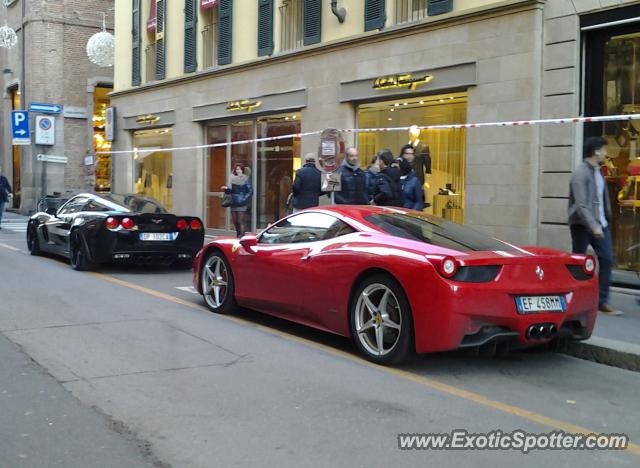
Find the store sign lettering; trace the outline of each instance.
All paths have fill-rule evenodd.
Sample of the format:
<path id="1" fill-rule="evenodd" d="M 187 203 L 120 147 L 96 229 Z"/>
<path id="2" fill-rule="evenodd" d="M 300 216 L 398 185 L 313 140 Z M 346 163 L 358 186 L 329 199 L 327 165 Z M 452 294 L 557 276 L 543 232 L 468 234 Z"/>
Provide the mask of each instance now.
<path id="1" fill-rule="evenodd" d="M 149 125 L 154 124 L 160 121 L 161 118 L 158 116 L 156 116 L 149 114 L 137 117 L 136 122 L 139 124 Z"/>
<path id="2" fill-rule="evenodd" d="M 241 100 L 237 101 L 228 102 L 226 107 L 227 111 L 231 112 L 236 111 L 246 111 L 251 112 L 252 110 L 261 106 L 262 102 L 258 100 L 253 101 L 249 100 Z"/>
<path id="3" fill-rule="evenodd" d="M 373 88 L 377 90 L 382 90 L 400 88 L 406 87 L 410 90 L 415 90 L 420 85 L 428 83 L 435 78 L 431 75 L 426 75 L 419 77 L 414 77 L 410 74 L 398 74 L 400 75 L 395 75 L 377 78 L 373 84 Z"/>

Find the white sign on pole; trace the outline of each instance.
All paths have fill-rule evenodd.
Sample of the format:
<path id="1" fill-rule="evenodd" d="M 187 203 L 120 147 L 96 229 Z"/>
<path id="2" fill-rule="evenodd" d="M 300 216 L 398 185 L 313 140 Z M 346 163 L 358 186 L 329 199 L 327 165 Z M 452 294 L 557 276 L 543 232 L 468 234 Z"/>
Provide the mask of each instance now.
<path id="1" fill-rule="evenodd" d="M 114 141 L 115 127 L 115 107 L 108 107 L 105 111 L 105 141 Z"/>
<path id="2" fill-rule="evenodd" d="M 57 155 L 41 154 L 37 154 L 37 160 L 40 161 L 44 162 L 55 163 L 66 164 L 68 161 L 68 157 L 64 156 Z"/>
<path id="3" fill-rule="evenodd" d="M 36 116 L 36 132 L 35 143 L 38 145 L 55 145 L 55 122 L 54 117 L 48 116 Z"/>

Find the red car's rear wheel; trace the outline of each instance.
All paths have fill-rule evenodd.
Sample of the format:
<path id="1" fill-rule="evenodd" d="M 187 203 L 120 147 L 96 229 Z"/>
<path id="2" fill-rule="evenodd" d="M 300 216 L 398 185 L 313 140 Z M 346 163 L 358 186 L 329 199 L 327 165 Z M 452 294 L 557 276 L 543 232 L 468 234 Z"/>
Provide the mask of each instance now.
<path id="1" fill-rule="evenodd" d="M 350 316 L 351 332 L 357 347 L 367 359 L 380 364 L 397 364 L 407 359 L 412 352 L 413 326 L 409 303 L 402 288 L 392 277 L 384 275 L 374 275 L 364 280 L 358 286 L 351 305 Z"/>

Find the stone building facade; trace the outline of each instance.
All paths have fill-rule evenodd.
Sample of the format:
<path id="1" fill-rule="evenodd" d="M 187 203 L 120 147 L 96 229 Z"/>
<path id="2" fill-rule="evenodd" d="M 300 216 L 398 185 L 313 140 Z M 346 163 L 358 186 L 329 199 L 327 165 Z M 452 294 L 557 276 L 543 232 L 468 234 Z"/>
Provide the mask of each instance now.
<path id="1" fill-rule="evenodd" d="M 38 199 L 45 194 L 67 190 L 93 188 L 96 169 L 96 157 L 91 164 L 84 158 L 95 152 L 95 136 L 100 124 L 94 117 L 100 110 L 113 86 L 113 67 L 101 68 L 91 62 L 86 55 L 86 45 L 89 38 L 102 29 L 103 13 L 107 15 L 107 28 L 112 31 L 114 0 L 62 0 L 54 2 L 42 0 L 16 0 L 0 10 L 0 22 L 5 22 L 17 32 L 18 44 L 10 49 L 0 49 L 0 67 L 3 71 L 3 105 L 0 114 L 0 130 L 2 137 L 0 147 L 0 164 L 16 190 L 14 199 L 15 207 L 26 213 L 34 210 Z M 31 103 L 61 104 L 62 112 L 58 114 L 44 114 L 30 112 L 32 145 L 13 147 L 11 136 L 11 110 L 28 110 Z M 36 146 L 33 133 L 36 115 L 50 115 L 55 120 L 55 144 L 51 146 Z M 37 161 L 37 154 L 66 156 L 67 163 L 44 163 Z"/>

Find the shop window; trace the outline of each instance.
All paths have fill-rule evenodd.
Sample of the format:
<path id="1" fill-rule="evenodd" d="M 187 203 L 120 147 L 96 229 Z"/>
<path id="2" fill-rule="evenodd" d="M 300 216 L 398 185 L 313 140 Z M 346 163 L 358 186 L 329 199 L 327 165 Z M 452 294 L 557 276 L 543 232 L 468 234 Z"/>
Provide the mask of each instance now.
<path id="1" fill-rule="evenodd" d="M 605 177 L 613 207 L 613 218 L 610 224 L 614 247 L 614 264 L 616 268 L 636 271 L 640 270 L 640 120 L 614 122 L 585 124 L 585 136 L 599 135 L 604 137 L 608 143 L 609 158 L 601 169 Z M 588 37 L 587 65 L 588 74 L 585 101 L 585 115 L 611 115 L 640 113 L 640 25 L 601 31 L 597 31 Z"/>
<path id="2" fill-rule="evenodd" d="M 425 200 L 429 205 L 425 211 L 458 222 L 463 222 L 464 193 L 465 183 L 465 145 L 466 131 L 462 129 L 421 130 L 416 127 L 406 132 L 397 131 L 387 132 L 359 132 L 358 137 L 358 146 L 361 166 L 366 168 L 379 150 L 388 148 L 397 156 L 404 145 L 413 144 L 416 158 L 415 168 L 420 179 L 424 179 Z M 466 123 L 467 105 L 467 93 L 450 93 L 444 95 L 415 97 L 358 105 L 358 128 L 403 127 Z"/>
<path id="3" fill-rule="evenodd" d="M 302 48 L 304 44 L 303 39 L 303 7 L 302 0 L 283 0 L 279 8 L 280 16 L 280 52 L 286 52 Z"/>
<path id="4" fill-rule="evenodd" d="M 108 94 L 113 89 L 110 87 L 99 87 L 95 88 L 93 105 L 94 113 L 92 117 L 93 127 L 93 146 L 94 154 L 103 151 L 110 151 L 111 147 L 111 143 L 105 139 L 106 111 L 110 104 L 110 99 Z M 97 154 L 95 165 L 95 183 L 94 190 L 97 192 L 107 192 L 111 190 L 111 156 L 108 154 Z"/>
<path id="5" fill-rule="evenodd" d="M 172 131 L 169 127 L 160 129 L 144 130 L 134 132 L 134 193 L 147 195 L 159 201 L 168 211 L 172 211 L 172 191 L 173 185 L 172 162 L 172 153 L 162 149 L 172 147 Z"/>

